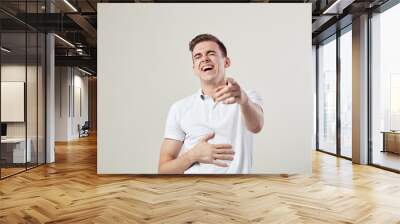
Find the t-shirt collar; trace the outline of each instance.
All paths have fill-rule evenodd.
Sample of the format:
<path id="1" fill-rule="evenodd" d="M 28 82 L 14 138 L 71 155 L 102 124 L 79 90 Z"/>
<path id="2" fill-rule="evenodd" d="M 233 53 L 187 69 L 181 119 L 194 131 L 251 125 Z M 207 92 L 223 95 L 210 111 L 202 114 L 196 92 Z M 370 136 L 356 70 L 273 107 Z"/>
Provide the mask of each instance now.
<path id="1" fill-rule="evenodd" d="M 204 100 L 207 96 L 208 95 L 205 95 L 201 88 L 198 90 L 198 94 L 200 98 L 200 99 Z"/>

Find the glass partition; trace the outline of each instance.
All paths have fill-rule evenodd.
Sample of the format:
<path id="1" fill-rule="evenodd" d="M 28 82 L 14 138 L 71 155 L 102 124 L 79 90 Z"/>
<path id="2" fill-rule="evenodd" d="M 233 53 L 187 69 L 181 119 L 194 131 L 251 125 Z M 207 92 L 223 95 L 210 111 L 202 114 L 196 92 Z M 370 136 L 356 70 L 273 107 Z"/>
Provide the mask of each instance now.
<path id="1" fill-rule="evenodd" d="M 30 162 L 31 156 L 31 150 L 27 151 L 26 136 L 26 88 L 26 77 L 27 71 L 26 60 L 27 56 L 26 47 L 26 32 L 18 33 L 1 33 L 1 40 L 2 53 L 1 60 L 1 107 L 0 105 L 1 114 L 2 136 L 0 148 L 1 152 L 1 175 L 4 177 L 26 170 L 26 162 Z"/>
<path id="2" fill-rule="evenodd" d="M 46 57 L 45 46 L 46 42 L 44 33 L 42 33 L 26 23 L 20 21 L 15 17 L 22 16 L 26 13 L 44 13 L 44 1 L 0 1 L 0 8 L 14 11 L 10 14 L 0 11 L 0 45 L 1 49 L 0 64 L 0 79 L 1 83 L 0 88 L 1 95 L 0 102 L 1 133 L 2 133 L 0 148 L 0 177 L 1 179 L 39 165 L 45 163 L 45 61 Z"/>

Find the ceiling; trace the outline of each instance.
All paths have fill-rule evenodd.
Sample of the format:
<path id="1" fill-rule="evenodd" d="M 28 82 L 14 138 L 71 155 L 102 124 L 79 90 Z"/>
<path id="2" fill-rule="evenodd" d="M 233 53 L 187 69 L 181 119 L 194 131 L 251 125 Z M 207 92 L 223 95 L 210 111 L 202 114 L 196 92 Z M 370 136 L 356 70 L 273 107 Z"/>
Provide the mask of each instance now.
<path id="1" fill-rule="evenodd" d="M 312 3 L 312 27 L 313 43 L 315 44 L 335 33 L 337 28 L 343 27 L 351 23 L 352 17 L 362 13 L 367 10 L 371 10 L 387 2 L 389 0 L 249 0 L 232 0 L 228 1 L 220 0 L 197 0 L 193 1 L 165 0 L 60 0 L 47 0 L 47 8 L 46 5 L 46 0 L 1 0 L 0 5 L 0 23 L 2 32 L 8 33 L 5 37 L 9 45 L 18 49 L 18 45 L 24 47 L 25 39 L 20 39 L 22 35 L 17 33 L 23 31 L 27 28 L 41 32 L 55 32 L 60 38 L 55 38 L 56 50 L 56 65 L 64 65 L 84 67 L 96 73 L 97 41 L 97 3 L 138 3 L 205 2 L 212 3 L 216 2 L 233 3 L 305 3 Z M 35 45 L 28 45 L 28 52 L 31 51 L 30 47 Z M 342 22 L 337 23 L 338 19 Z M 66 40 L 69 44 L 62 40 Z"/>

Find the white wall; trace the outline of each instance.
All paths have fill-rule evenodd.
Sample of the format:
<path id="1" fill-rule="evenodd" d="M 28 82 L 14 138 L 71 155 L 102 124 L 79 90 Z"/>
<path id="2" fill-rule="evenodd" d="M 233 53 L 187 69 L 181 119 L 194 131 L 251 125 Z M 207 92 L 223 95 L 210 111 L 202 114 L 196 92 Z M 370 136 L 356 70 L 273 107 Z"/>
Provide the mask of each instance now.
<path id="1" fill-rule="evenodd" d="M 173 102 L 195 92 L 200 88 L 198 79 L 192 73 L 191 55 L 188 49 L 188 43 L 196 35 L 202 33 L 212 33 L 226 44 L 232 63 L 226 75 L 234 77 L 245 89 L 256 89 L 264 99 L 264 110 L 265 126 L 262 132 L 256 135 L 253 151 L 253 173 L 311 173 L 311 158 L 313 131 L 313 106 L 314 76 L 311 67 L 311 4 L 98 4 L 98 173 L 157 173 L 159 151 L 163 136 L 167 112 Z"/>
<path id="2" fill-rule="evenodd" d="M 79 138 L 77 128 L 78 124 L 83 125 L 84 122 L 88 120 L 88 78 L 81 72 L 75 68 L 69 67 L 56 67 L 55 94 L 55 141 L 67 141 Z M 81 96 L 82 114 L 80 114 L 75 105 L 79 104 L 77 96 L 77 90 L 81 89 Z"/>
<path id="3" fill-rule="evenodd" d="M 69 82 L 68 67 L 56 67 L 55 70 L 55 141 L 68 141 L 68 122 L 67 122 L 69 114 L 68 110 L 69 106 L 68 100 L 69 100 L 68 90 Z"/>

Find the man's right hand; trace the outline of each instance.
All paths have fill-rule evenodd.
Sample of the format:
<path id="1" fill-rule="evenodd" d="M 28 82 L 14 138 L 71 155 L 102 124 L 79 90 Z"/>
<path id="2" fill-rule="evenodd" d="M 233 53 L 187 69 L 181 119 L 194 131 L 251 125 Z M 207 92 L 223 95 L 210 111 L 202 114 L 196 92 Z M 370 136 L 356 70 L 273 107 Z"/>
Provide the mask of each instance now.
<path id="1" fill-rule="evenodd" d="M 202 163 L 214 164 L 221 167 L 226 167 L 229 165 L 217 160 L 233 160 L 234 151 L 232 150 L 232 146 L 229 144 L 209 144 L 208 141 L 214 137 L 215 133 L 209 133 L 204 137 L 194 146 L 192 150 L 190 150 L 191 156 L 193 163 L 197 162 Z"/>

